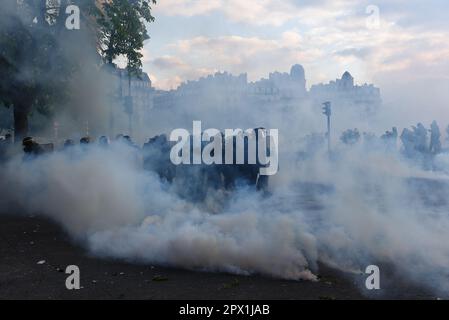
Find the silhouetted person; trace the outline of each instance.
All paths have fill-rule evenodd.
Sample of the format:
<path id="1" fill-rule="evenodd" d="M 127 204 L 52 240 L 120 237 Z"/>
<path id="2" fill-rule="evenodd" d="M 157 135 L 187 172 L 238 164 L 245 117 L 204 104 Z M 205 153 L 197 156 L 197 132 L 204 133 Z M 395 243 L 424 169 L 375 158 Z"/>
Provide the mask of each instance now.
<path id="1" fill-rule="evenodd" d="M 3 141 L 7 144 L 11 145 L 13 143 L 12 139 L 12 135 L 9 133 L 5 135 L 5 140 Z"/>
<path id="2" fill-rule="evenodd" d="M 105 136 L 101 136 L 99 139 L 99 145 L 102 147 L 108 147 L 110 143 L 109 142 L 109 138 Z"/>
<path id="3" fill-rule="evenodd" d="M 27 137 L 22 140 L 23 150 L 25 154 L 23 159 L 31 159 L 43 154 L 53 152 L 54 147 L 52 143 L 46 144 L 40 144 L 35 141 L 32 137 Z"/>
<path id="4" fill-rule="evenodd" d="M 420 152 L 423 153 L 427 152 L 427 132 L 426 128 L 421 124 L 423 123 L 418 123 L 416 128 L 415 126 L 414 129 L 414 135 L 415 149 Z"/>
<path id="5" fill-rule="evenodd" d="M 80 144 L 83 145 L 87 145 L 91 143 L 92 141 L 90 137 L 86 136 L 84 138 L 83 136 L 80 140 Z"/>
<path id="6" fill-rule="evenodd" d="M 161 179 L 171 182 L 174 178 L 176 169 L 174 164 L 170 161 L 170 153 L 171 147 L 166 135 L 162 134 L 151 138 L 148 142 L 144 144 L 142 151 L 143 151 L 143 165 L 145 170 L 149 170 L 153 171 L 157 173 Z"/>
<path id="7" fill-rule="evenodd" d="M 63 147 L 65 149 L 67 149 L 75 146 L 75 142 L 73 140 L 69 139 L 68 139 L 66 140 L 65 141 Z"/>
<path id="8" fill-rule="evenodd" d="M 396 149 L 397 139 L 398 135 L 397 128 L 393 126 L 392 131 L 386 131 L 381 137 L 382 140 L 385 144 L 387 148 L 387 150 L 389 150 L 391 151 Z"/>
<path id="9" fill-rule="evenodd" d="M 413 157 L 416 151 L 415 148 L 415 143 L 414 136 L 413 132 L 409 129 L 408 128 L 404 128 L 400 138 L 404 148 L 404 152 L 407 157 Z"/>
<path id="10" fill-rule="evenodd" d="M 437 121 L 433 121 L 431 125 L 430 133 L 431 133 L 430 141 L 430 145 L 429 149 L 430 153 L 436 154 L 440 152 L 441 150 L 441 144 L 440 139 L 441 135 L 440 130 L 436 122 Z"/>

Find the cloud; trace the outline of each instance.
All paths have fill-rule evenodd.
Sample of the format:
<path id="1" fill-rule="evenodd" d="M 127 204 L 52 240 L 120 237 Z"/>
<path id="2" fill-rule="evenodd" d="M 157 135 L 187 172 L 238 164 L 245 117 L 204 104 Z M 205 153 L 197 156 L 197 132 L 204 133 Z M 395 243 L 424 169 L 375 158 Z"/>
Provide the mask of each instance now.
<path id="1" fill-rule="evenodd" d="M 177 40 L 166 45 L 165 50 L 170 54 L 153 59 L 153 65 L 160 69 L 171 69 L 175 75 L 185 79 L 196 79 L 187 77 L 198 73 L 186 72 L 186 70 L 202 69 L 227 71 L 237 74 L 248 72 L 250 80 L 256 80 L 274 70 L 287 71 L 295 62 L 305 65 L 308 80 L 312 83 L 323 79 L 315 75 L 327 73 L 327 79 L 340 75 L 342 71 L 349 69 L 363 82 L 370 82 L 376 74 L 409 68 L 413 62 L 428 65 L 438 64 L 448 55 L 449 45 L 443 40 L 449 38 L 449 33 L 440 31 L 422 31 L 408 30 L 387 21 L 381 21 L 381 28 L 374 30 L 361 27 L 364 20 L 360 18 L 349 24 L 341 21 L 327 28 L 312 28 L 307 33 L 297 28 L 286 30 L 274 37 L 230 35 L 213 37 L 199 36 Z M 341 28 L 345 28 L 344 33 Z"/>
<path id="2" fill-rule="evenodd" d="M 180 58 L 167 55 L 164 55 L 153 60 L 152 63 L 154 66 L 160 69 L 186 68 L 185 67 L 187 66 Z"/>
<path id="3" fill-rule="evenodd" d="M 155 13 L 170 16 L 183 16 L 188 17 L 206 15 L 215 12 L 219 12 L 225 15 L 228 20 L 239 23 L 249 24 L 257 26 L 267 25 L 276 26 L 280 26 L 291 20 L 299 17 L 302 10 L 318 4 L 332 3 L 328 1 L 303 1 L 300 6 L 298 1 L 280 0 L 247 0 L 243 1 L 239 0 L 166 0 L 155 6 Z"/>
<path id="4" fill-rule="evenodd" d="M 266 77 L 268 73 L 276 69 L 289 72 L 290 66 L 298 62 L 305 63 L 316 60 L 323 53 L 314 48 L 303 47 L 304 42 L 301 34 L 294 30 L 284 31 L 278 38 L 247 37 L 234 35 L 227 36 L 211 37 L 200 36 L 176 41 L 167 45 L 165 50 L 170 54 L 155 58 L 151 61 L 151 65 L 168 77 L 186 80 L 191 80 L 219 71 L 226 71 L 236 74 L 247 72 L 250 80 L 257 80 L 262 77 Z M 170 81 L 174 83 L 178 81 Z"/>
<path id="5" fill-rule="evenodd" d="M 370 48 L 364 47 L 366 48 L 349 48 L 338 51 L 335 53 L 336 55 L 344 57 L 349 56 L 353 56 L 357 58 L 364 58 L 368 56 L 372 51 L 372 49 Z"/>
<path id="6" fill-rule="evenodd" d="M 299 12 L 297 8 L 292 5 L 290 1 L 274 0 L 248 0 L 244 1 L 234 0 L 228 0 L 223 3 L 222 9 L 226 16 L 233 21 L 243 23 L 248 23 L 254 25 L 265 25 L 280 26 L 297 16 Z"/>
<path id="7" fill-rule="evenodd" d="M 154 11 L 156 15 L 161 14 L 172 16 L 180 15 L 181 16 L 192 16 L 205 14 L 221 7 L 222 1 L 218 0 L 162 0 L 155 6 Z"/>
<path id="8" fill-rule="evenodd" d="M 176 75 L 175 75 L 161 79 L 160 79 L 154 74 L 150 74 L 150 77 L 152 81 L 152 85 L 157 88 L 159 89 L 168 90 L 174 89 L 180 85 L 183 81 L 183 80 L 180 76 Z"/>
<path id="9" fill-rule="evenodd" d="M 420 0 L 396 1 L 378 0 L 374 3 L 370 0 L 247 0 L 243 1 L 239 0 L 165 0 L 158 3 L 154 9 L 156 16 L 178 16 L 191 17 L 204 16 L 217 12 L 222 14 L 230 21 L 256 26 L 281 26 L 293 20 L 307 26 L 323 27 L 338 20 L 347 18 L 352 21 L 354 15 L 367 17 L 366 8 L 370 5 L 378 6 L 382 19 L 390 19 L 404 27 L 412 27 L 420 25 L 430 28 L 440 28 L 449 25 L 446 13 L 447 8 L 442 10 L 441 8 L 447 6 L 446 0 L 432 0 L 424 2 Z"/>
<path id="10" fill-rule="evenodd" d="M 159 4 L 158 19 L 164 19 L 167 14 L 171 16 L 172 29 L 163 31 L 171 35 L 166 42 L 158 43 L 158 50 L 152 50 L 152 59 L 147 65 L 163 84 L 173 87 L 183 81 L 194 79 L 219 70 L 239 74 L 247 71 L 249 80 L 256 80 L 275 70 L 287 72 L 292 64 L 299 63 L 305 67 L 308 85 L 340 77 L 344 70 L 350 70 L 358 83 L 373 82 L 380 87 L 388 85 L 387 79 L 397 74 L 405 78 L 404 83 L 428 73 L 415 73 L 417 66 L 422 70 L 432 70 L 432 79 L 447 79 L 447 69 L 442 64 L 449 59 L 449 28 L 441 27 L 449 25 L 438 12 L 446 10 L 447 4 L 439 0 L 430 1 L 423 4 L 416 0 L 395 2 L 380 0 L 375 3 L 379 8 L 379 26 L 376 30 L 367 27 L 367 7 L 372 1 L 338 0 L 307 1 L 291 0 L 255 0 L 239 1 L 235 0 L 189 1 L 167 0 Z M 211 16 L 218 19 L 212 31 L 186 27 L 185 17 L 210 23 Z M 184 16 L 176 26 L 176 16 Z M 431 21 L 434 15 L 437 21 Z"/>

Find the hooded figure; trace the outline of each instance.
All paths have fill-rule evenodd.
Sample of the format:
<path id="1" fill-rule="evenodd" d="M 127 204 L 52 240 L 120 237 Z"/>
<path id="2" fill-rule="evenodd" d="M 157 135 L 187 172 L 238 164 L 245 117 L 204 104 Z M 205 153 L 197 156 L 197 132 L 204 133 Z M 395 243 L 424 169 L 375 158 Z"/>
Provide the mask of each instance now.
<path id="1" fill-rule="evenodd" d="M 430 141 L 430 145 L 429 149 L 430 153 L 436 154 L 440 152 L 441 150 L 441 144 L 440 140 L 441 134 L 438 126 L 436 121 L 434 120 L 431 125 L 430 133 L 431 133 Z"/>

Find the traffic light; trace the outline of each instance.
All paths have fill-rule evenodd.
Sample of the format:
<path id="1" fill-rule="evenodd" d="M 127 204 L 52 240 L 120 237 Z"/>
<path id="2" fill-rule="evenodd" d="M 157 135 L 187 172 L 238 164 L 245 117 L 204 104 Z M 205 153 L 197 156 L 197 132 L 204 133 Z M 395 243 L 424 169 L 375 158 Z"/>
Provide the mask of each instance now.
<path id="1" fill-rule="evenodd" d="M 326 137 L 328 141 L 328 152 L 330 156 L 331 148 L 331 139 L 330 134 L 331 116 L 331 102 L 328 101 L 323 103 L 324 107 L 322 108 L 324 116 L 325 114 L 327 118 L 327 130 Z"/>
<path id="2" fill-rule="evenodd" d="M 329 116 L 331 115 L 331 104 L 330 102 L 327 102 L 323 103 L 324 107 L 322 108 L 323 112 L 324 115 Z"/>

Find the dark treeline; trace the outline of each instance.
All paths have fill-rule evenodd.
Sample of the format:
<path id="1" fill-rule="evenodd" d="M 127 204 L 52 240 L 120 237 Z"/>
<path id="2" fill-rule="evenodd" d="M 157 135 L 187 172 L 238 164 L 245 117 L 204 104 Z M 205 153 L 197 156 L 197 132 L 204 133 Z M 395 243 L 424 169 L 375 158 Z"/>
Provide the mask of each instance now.
<path id="1" fill-rule="evenodd" d="M 144 23 L 153 21 L 151 6 L 156 0 L 115 0 L 109 1 L 83 0 L 2 0 L 0 15 L 0 97 L 0 105 L 13 108 L 13 120 L 15 141 L 20 142 L 28 135 L 28 118 L 31 112 L 36 111 L 50 117 L 56 109 L 68 102 L 75 93 L 71 90 L 76 73 L 83 68 L 100 71 L 103 65 L 111 64 L 119 56 L 124 56 L 127 60 L 127 67 L 130 75 L 138 73 L 141 68 L 141 51 L 144 40 L 149 39 Z M 79 16 L 79 29 L 67 27 Z M 74 5 L 77 10 L 70 10 Z"/>

